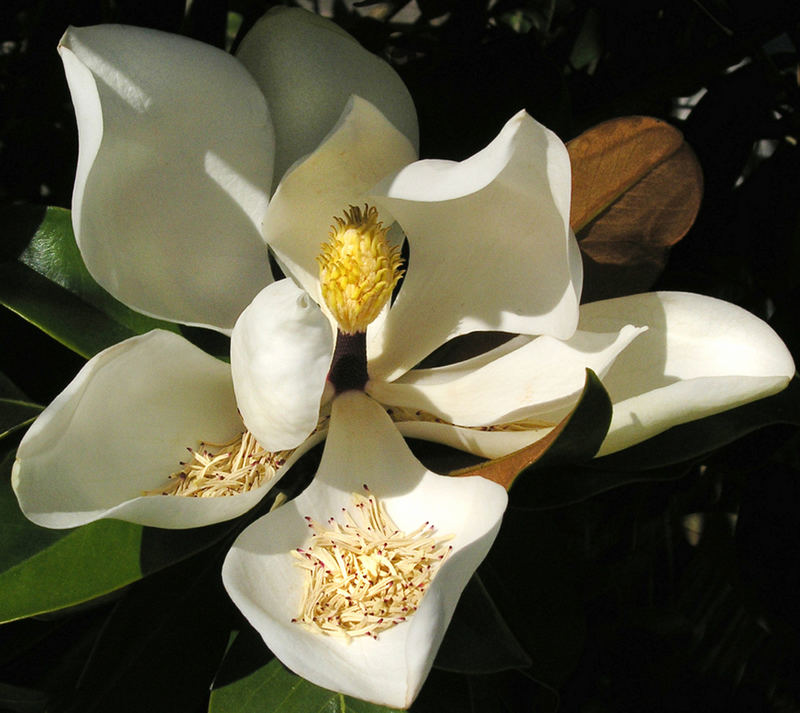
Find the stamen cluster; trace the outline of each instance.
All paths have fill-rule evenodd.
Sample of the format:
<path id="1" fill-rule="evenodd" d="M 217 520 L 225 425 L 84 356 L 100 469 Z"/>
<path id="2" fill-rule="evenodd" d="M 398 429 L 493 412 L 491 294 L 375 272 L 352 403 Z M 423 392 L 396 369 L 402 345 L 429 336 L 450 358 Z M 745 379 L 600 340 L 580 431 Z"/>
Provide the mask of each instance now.
<path id="1" fill-rule="evenodd" d="M 442 545 L 452 537 L 433 537 L 434 526 L 426 522 L 410 533 L 402 532 L 387 514 L 383 506 L 363 485 L 367 495 L 353 494 L 354 515 L 342 507 L 343 526 L 331 516 L 325 529 L 307 517 L 308 525 L 314 532 L 310 546 L 293 552 L 299 566 L 307 571 L 300 613 L 293 621 L 302 623 L 316 633 L 352 637 L 364 635 L 377 638 L 378 633 L 406 620 L 419 606 L 425 591 L 441 564 L 452 550 L 452 546 Z"/>
<path id="2" fill-rule="evenodd" d="M 373 207 L 365 205 L 363 209 L 353 206 L 344 212 L 344 217 L 335 217 L 329 235 L 329 241 L 321 245 L 322 254 L 317 258 L 320 268 L 319 272 L 322 296 L 344 335 L 366 331 L 367 325 L 373 321 L 390 298 L 393 290 L 403 273 L 399 247 L 390 245 L 386 239 L 387 228 L 378 220 L 378 211 Z"/>
<path id="3" fill-rule="evenodd" d="M 530 431 L 536 429 L 551 428 L 555 426 L 555 422 L 535 418 L 521 419 L 509 422 L 477 426 L 468 426 L 452 423 L 425 410 L 408 407 L 392 406 L 386 408 L 386 412 L 394 422 L 404 422 L 413 421 L 445 424 L 461 428 L 486 432 L 495 432 L 499 431 L 512 432 Z"/>
<path id="4" fill-rule="evenodd" d="M 191 461 L 180 462 L 182 469 L 170 475 L 170 482 L 163 488 L 144 492 L 143 495 L 178 495 L 188 497 L 211 497 L 228 496 L 246 492 L 271 480 L 292 451 L 269 452 L 262 448 L 250 432 L 246 431 L 226 444 L 214 444 L 201 442 L 198 448 L 187 448 L 191 455 Z"/>

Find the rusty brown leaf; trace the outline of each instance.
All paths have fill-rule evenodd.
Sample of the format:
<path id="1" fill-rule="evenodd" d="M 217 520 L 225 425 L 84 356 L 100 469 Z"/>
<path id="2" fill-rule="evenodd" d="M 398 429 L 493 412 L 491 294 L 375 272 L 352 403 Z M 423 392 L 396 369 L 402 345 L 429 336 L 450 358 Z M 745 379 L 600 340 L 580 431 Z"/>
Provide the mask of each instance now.
<path id="1" fill-rule="evenodd" d="M 665 122 L 649 117 L 623 117 L 596 125 L 568 143 L 573 175 L 571 221 L 583 253 L 585 270 L 584 301 L 635 293 L 649 289 L 664 267 L 671 247 L 688 232 L 699 210 L 703 189 L 702 173 L 698 161 L 678 130 Z"/>

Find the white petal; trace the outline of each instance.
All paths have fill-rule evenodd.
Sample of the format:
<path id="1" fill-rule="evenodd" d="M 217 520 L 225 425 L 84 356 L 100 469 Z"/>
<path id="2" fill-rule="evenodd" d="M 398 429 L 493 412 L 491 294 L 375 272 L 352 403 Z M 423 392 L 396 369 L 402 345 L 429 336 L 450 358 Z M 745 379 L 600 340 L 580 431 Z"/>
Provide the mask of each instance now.
<path id="1" fill-rule="evenodd" d="M 336 123 L 350 95 L 357 94 L 373 104 L 417 146 L 418 131 L 416 114 L 411 96 L 400 78 L 388 64 L 360 46 L 358 42 L 331 21 L 301 9 L 275 8 L 262 17 L 246 35 L 237 52 L 237 57 L 253 75 L 267 98 L 275 125 L 277 146 L 275 179 L 279 180 L 285 171 L 298 159 L 314 150 Z"/>
<path id="2" fill-rule="evenodd" d="M 354 96 L 349 101 L 337 125 L 315 152 L 298 164 L 283 178 L 270 204 L 263 227 L 265 239 L 275 252 L 280 262 L 316 301 L 320 301 L 317 258 L 322 243 L 326 241 L 334 216 L 340 216 L 349 205 L 363 203 L 365 193 L 380 179 L 416 158 L 416 153 L 409 141 L 369 102 Z M 384 222 L 388 225 L 392 221 L 384 216 Z"/>
<path id="3" fill-rule="evenodd" d="M 603 379 L 614 404 L 612 425 L 599 454 L 611 453 L 649 438 L 675 425 L 711 415 L 777 392 L 787 385 L 795 371 L 791 355 L 781 340 L 766 323 L 741 308 L 717 299 L 693 294 L 662 292 L 625 297 L 581 306 L 580 330 L 604 332 L 629 322 L 648 325 L 648 331 L 623 352 Z"/>
<path id="4" fill-rule="evenodd" d="M 67 30 L 59 47 L 76 111 L 81 144 L 73 200 L 73 223 L 81 253 L 93 277 L 116 297 L 136 310 L 175 321 L 230 329 L 242 308 L 271 279 L 266 253 L 257 230 L 266 207 L 271 184 L 274 147 L 273 131 L 264 97 L 248 72 L 231 56 L 215 48 L 183 37 L 135 27 L 109 25 Z"/>
<path id="5" fill-rule="evenodd" d="M 412 370 L 395 382 L 369 381 L 366 391 L 381 403 L 426 411 L 450 423 L 465 426 L 482 426 L 534 418 L 554 426 L 574 404 L 585 383 L 585 369 L 590 368 L 602 378 L 616 357 L 645 329 L 627 325 L 612 333 L 593 333 L 578 331 L 570 340 L 562 341 L 546 336 L 541 336 L 485 364 L 478 361 L 475 370 L 453 371 L 445 367 L 451 378 L 442 378 L 441 369 Z"/>
<path id="6" fill-rule="evenodd" d="M 298 498 L 252 524 L 237 540 L 223 565 L 223 580 L 230 596 L 280 660 L 296 673 L 323 687 L 385 705 L 407 708 L 421 688 L 464 586 L 485 555 L 497 533 L 508 496 L 502 487 L 478 477 L 459 479 L 443 477 L 429 472 L 415 459 L 382 409 L 361 392 L 348 392 L 335 399 L 328 438 L 317 478 Z M 418 609 L 407 621 L 379 634 L 377 641 L 364 636 L 347 643 L 341 639 L 315 634 L 290 621 L 297 615 L 302 595 L 304 573 L 295 565 L 289 552 L 308 543 L 311 534 L 303 518 L 308 515 L 320 523 L 340 515 L 341 508 L 351 506 L 351 492 L 362 492 L 363 482 L 384 502 L 388 513 L 403 530 L 410 531 L 429 519 L 440 534 L 453 534 L 453 553 L 443 564 Z"/>
<path id="7" fill-rule="evenodd" d="M 395 423 L 398 429 L 405 437 L 430 441 L 468 452 L 487 459 L 498 458 L 530 445 L 544 437 L 552 431 L 552 426 L 535 427 L 523 430 L 502 430 L 492 431 L 456 426 L 450 424 L 427 421 L 403 421 Z"/>
<path id="8" fill-rule="evenodd" d="M 333 337 L 330 324 L 315 302 L 288 278 L 266 287 L 242 313 L 233 331 L 231 345 L 231 366 L 238 405 L 245 424 L 265 449 L 275 451 L 293 448 L 302 442 L 317 425 L 322 397 L 333 351 Z"/>
<path id="9" fill-rule="evenodd" d="M 179 460 L 186 460 L 186 447 L 196 447 L 200 440 L 224 443 L 244 430 L 237 412 L 228 365 L 208 355 L 173 333 L 156 331 L 117 344 L 92 358 L 63 392 L 39 416 L 20 443 L 11 481 L 24 514 L 36 524 L 54 528 L 72 527 L 107 517 L 163 528 L 189 528 L 234 518 L 253 507 L 276 481 L 243 495 L 215 498 L 191 498 L 175 496 L 142 496 L 142 491 L 166 486 L 170 474 L 180 469 Z"/>
<path id="10" fill-rule="evenodd" d="M 428 160 L 412 164 L 374 189 L 377 204 L 386 208 L 402 226 L 410 242 L 410 257 L 404 284 L 381 332 L 373 333 L 369 347 L 372 375 L 390 379 L 409 369 L 450 337 L 482 329 L 570 338 L 578 322 L 578 298 L 582 276 L 575 239 L 569 227 L 571 180 L 569 157 L 563 144 L 555 135 L 523 112 L 515 116 L 488 147 L 461 163 Z"/>

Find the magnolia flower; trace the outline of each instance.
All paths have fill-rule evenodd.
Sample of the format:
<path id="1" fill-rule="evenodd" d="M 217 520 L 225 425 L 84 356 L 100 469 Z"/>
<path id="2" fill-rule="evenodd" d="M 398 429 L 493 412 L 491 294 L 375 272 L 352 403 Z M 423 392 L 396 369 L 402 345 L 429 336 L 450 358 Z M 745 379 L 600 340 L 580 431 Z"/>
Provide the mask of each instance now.
<path id="1" fill-rule="evenodd" d="M 208 326 L 228 334 L 242 309 L 272 278 L 260 230 L 274 181 L 287 167 L 317 146 L 339 120 L 339 137 L 346 133 L 353 102 L 368 103 L 367 117 L 348 136 L 353 161 L 358 167 L 351 186 L 363 191 L 388 173 L 416 158 L 416 116 L 408 91 L 390 67 L 363 49 L 333 23 L 301 10 L 278 9 L 268 12 L 244 38 L 236 58 L 207 45 L 182 37 L 134 27 L 108 26 L 68 29 L 59 47 L 76 110 L 80 147 L 73 200 L 73 224 L 80 251 L 93 277 L 121 301 L 139 311 L 176 322 Z M 249 510 L 315 439 L 267 464 L 276 471 L 271 481 L 230 498 L 158 498 L 142 494 L 162 487 L 199 441 L 227 444 L 244 430 L 236 406 L 228 365 L 213 359 L 174 334 L 156 332 L 125 341 L 95 356 L 31 427 L 19 447 L 13 474 L 14 488 L 23 511 L 34 522 L 49 527 L 73 527 L 106 516 L 158 527 L 193 527 L 229 519 Z M 370 116 L 391 117 L 395 144 L 384 145 L 382 136 L 371 134 Z M 305 346 L 299 343 L 290 348 L 301 354 Z"/>
<path id="2" fill-rule="evenodd" d="M 506 506 L 506 492 L 501 486 L 479 477 L 451 478 L 431 473 L 416 460 L 382 408 L 361 391 L 348 391 L 333 402 L 331 426 L 319 470 L 310 486 L 297 498 L 254 523 L 238 538 L 223 565 L 223 580 L 230 597 L 266 641 L 273 653 L 289 668 L 318 685 L 377 703 L 398 707 L 409 707 L 424 683 L 463 588 L 492 545 Z M 360 492 L 364 483 L 381 498 L 396 526 L 408 533 L 428 519 L 440 534 L 451 535 L 452 552 L 428 586 L 416 611 L 405 621 L 379 633 L 375 639 L 368 636 L 336 637 L 317 633 L 295 622 L 303 595 L 303 571 L 296 566 L 290 553 L 306 545 L 309 537 L 306 517 L 323 523 L 349 505 L 351 492 Z"/>
<path id="3" fill-rule="evenodd" d="M 29 430 L 18 451 L 12 482 L 25 515 L 44 526 L 67 527 L 109 516 L 161 527 L 189 527 L 232 518 L 252 507 L 299 456 L 329 433 L 317 478 L 301 496 L 245 529 L 225 562 L 224 579 L 230 595 L 280 658 L 298 673 L 330 688 L 391 705 L 409 705 L 424 680 L 461 590 L 493 542 L 507 499 L 502 487 L 475 478 L 451 480 L 430 473 L 411 455 L 400 434 L 442 441 L 487 457 L 506 453 L 543 437 L 576 402 L 588 366 L 601 376 L 614 402 L 614 419 L 602 453 L 625 448 L 665 429 L 776 392 L 790 380 L 795 368 L 784 345 L 766 324 L 737 307 L 701 296 L 671 293 L 643 295 L 579 306 L 582 276 L 579 248 L 569 227 L 570 170 L 567 152 L 557 137 L 521 111 L 483 151 L 462 162 L 416 161 L 414 109 L 397 76 L 338 29 L 313 15 L 287 10 L 268 14 L 244 40 L 237 58 L 189 40 L 133 28 L 108 27 L 69 31 L 60 46 L 78 115 L 81 144 L 73 207 L 76 238 L 94 278 L 129 306 L 159 317 L 231 331 L 231 369 L 172 334 L 157 331 L 122 343 L 95 356 Z M 437 569 L 415 614 L 373 638 L 346 643 L 297 625 L 304 572 L 293 565 L 291 551 L 308 543 L 307 516 L 321 523 L 347 509 L 352 493 L 366 483 L 403 533 L 428 520 L 452 540 L 453 554 Z M 242 458 L 265 458 L 275 476 L 233 496 L 203 498 L 143 495 L 161 489 L 185 448 L 201 441 L 227 443 L 246 426 Z M 444 342 L 478 330 L 521 335 L 474 359 L 434 369 L 412 368 Z M 270 283 L 265 241 L 289 278 Z M 244 470 L 237 455 L 220 454 L 230 475 Z M 406 238 L 410 257 L 401 265 L 399 247 Z M 194 450 L 200 463 L 219 457 Z M 321 247 L 332 224 L 334 236 L 326 249 Z"/>
<path id="4" fill-rule="evenodd" d="M 443 442 L 483 455 L 501 455 L 544 436 L 571 409 L 582 388 L 586 366 L 605 378 L 615 404 L 614 422 L 603 447 L 608 452 L 636 443 L 675 424 L 706 415 L 784 387 L 795 370 L 785 346 L 766 324 L 739 308 L 714 299 L 680 293 L 642 295 L 578 307 L 582 273 L 575 239 L 569 227 L 570 172 L 566 149 L 556 137 L 523 112 L 513 118 L 486 149 L 463 162 L 416 161 L 386 178 L 366 197 L 400 225 L 411 250 L 405 275 L 397 246 L 373 207 L 352 207 L 334 220 L 328 243 L 317 247 L 306 236 L 319 233 L 325 212 L 299 207 L 283 222 L 270 219 L 273 206 L 290 211 L 284 191 L 301 196 L 342 157 L 335 130 L 327 142 L 283 179 L 265 220 L 265 238 L 294 278 L 267 286 L 240 315 L 232 333 L 231 366 L 238 405 L 247 428 L 269 450 L 289 449 L 305 442 L 330 407 L 329 433 L 319 471 L 311 486 L 291 504 L 254 522 L 234 543 L 222 570 L 229 595 L 276 655 L 295 672 L 320 685 L 383 704 L 410 706 L 424 681 L 463 586 L 485 554 L 497 530 L 505 501 L 494 488 L 472 499 L 482 484 L 441 481 L 413 459 L 399 432 Z M 298 624 L 299 609 L 308 610 L 309 589 L 320 602 L 366 574 L 338 558 L 313 557 L 308 549 L 315 536 L 305 519 L 323 522 L 347 510 L 351 492 L 367 481 L 402 530 L 415 528 L 419 519 L 452 521 L 460 567 L 447 560 L 435 575 L 417 612 L 373 640 L 363 636 L 342 640 Z M 488 353 L 448 366 L 418 370 L 411 367 L 447 339 L 476 330 L 495 330 L 523 334 Z M 319 606 L 312 623 L 345 636 L 338 609 Z M 364 629 L 394 614 L 390 600 L 385 611 L 355 616 L 355 625 Z M 311 581 L 293 562 L 295 551 L 327 575 Z M 383 597 L 383 579 L 369 580 L 374 597 Z M 317 200 L 330 211 L 323 188 Z M 347 173 L 335 185 L 345 187 Z"/>

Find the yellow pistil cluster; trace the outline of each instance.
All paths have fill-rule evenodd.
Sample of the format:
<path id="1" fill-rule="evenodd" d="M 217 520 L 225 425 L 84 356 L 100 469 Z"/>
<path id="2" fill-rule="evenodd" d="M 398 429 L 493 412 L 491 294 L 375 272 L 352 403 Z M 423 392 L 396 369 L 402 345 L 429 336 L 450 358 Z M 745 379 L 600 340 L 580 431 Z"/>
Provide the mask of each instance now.
<path id="1" fill-rule="evenodd" d="M 170 482 L 163 488 L 145 491 L 143 495 L 176 495 L 190 497 L 211 497 L 228 496 L 246 492 L 271 480 L 277 471 L 285 462 L 292 451 L 269 452 L 263 449 L 248 430 L 227 444 L 213 444 L 201 442 L 199 448 L 187 448 L 191 455 L 191 460 L 180 463 L 182 469 L 170 475 Z"/>
<path id="2" fill-rule="evenodd" d="M 322 296 L 344 335 L 366 331 L 367 325 L 373 321 L 390 298 L 393 290 L 402 276 L 400 249 L 390 245 L 386 239 L 387 228 L 378 220 L 378 211 L 373 207 L 365 205 L 363 209 L 352 206 L 344 212 L 344 217 L 335 217 L 329 236 L 329 241 L 321 246 L 322 253 L 318 258 Z"/>
<path id="3" fill-rule="evenodd" d="M 352 494 L 355 516 L 342 507 L 343 526 L 330 517 L 324 530 L 308 517 L 308 526 L 314 530 L 310 546 L 293 552 L 299 566 L 307 571 L 303 599 L 298 617 L 292 620 L 303 624 L 316 633 L 352 637 L 366 635 L 376 639 L 378 633 L 406 620 L 417 608 L 437 569 L 452 550 L 452 546 L 442 545 L 452 537 L 433 537 L 434 527 L 427 521 L 411 533 L 402 533 L 365 485 L 366 496 L 356 493 Z"/>

